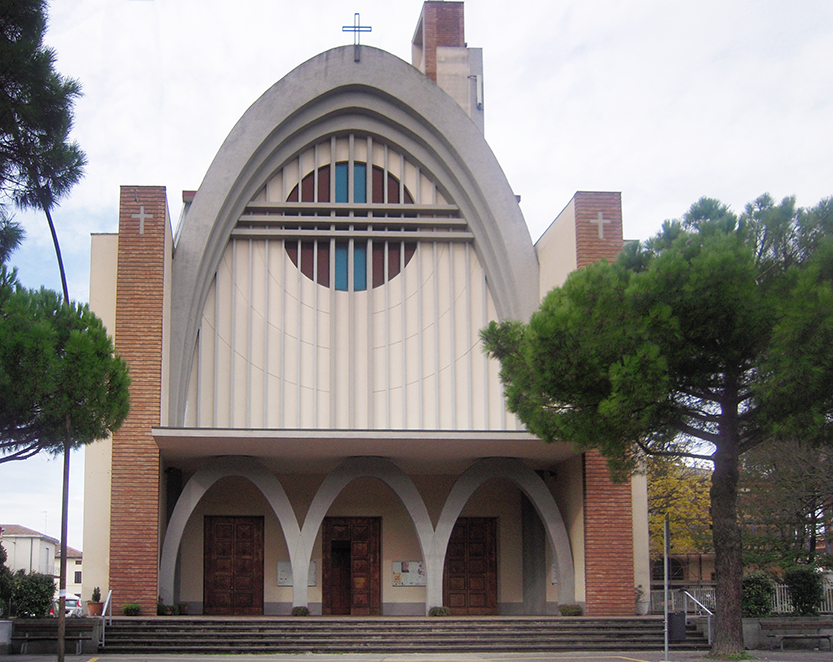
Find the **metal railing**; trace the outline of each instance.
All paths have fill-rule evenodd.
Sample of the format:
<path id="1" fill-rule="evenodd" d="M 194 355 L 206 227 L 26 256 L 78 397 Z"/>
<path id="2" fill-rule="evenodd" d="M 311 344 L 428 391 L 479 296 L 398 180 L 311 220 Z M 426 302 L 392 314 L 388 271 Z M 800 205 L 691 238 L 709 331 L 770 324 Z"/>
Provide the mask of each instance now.
<path id="1" fill-rule="evenodd" d="M 782 584 L 776 584 L 774 594 L 772 598 L 772 613 L 791 613 L 794 609 L 786 586 Z M 825 587 L 824 596 L 819 611 L 820 613 L 829 614 L 833 613 L 833 585 L 828 583 Z"/>
<path id="2" fill-rule="evenodd" d="M 707 613 L 707 627 L 708 643 L 712 645 L 712 622 L 714 614 L 709 608 L 704 605 L 686 590 L 681 591 L 686 598 L 691 600 L 704 611 Z"/>
<path id="3" fill-rule="evenodd" d="M 101 637 L 100 644 L 103 648 L 105 644 L 105 637 L 106 625 L 112 625 L 112 589 L 110 589 L 102 611 L 101 622 Z"/>
<path id="4" fill-rule="evenodd" d="M 714 612 L 716 607 L 715 592 L 715 586 L 690 586 L 686 587 L 673 587 L 668 595 L 669 601 L 668 612 L 682 612 L 693 615 L 701 615 L 708 611 Z M 651 590 L 651 613 L 663 613 L 664 607 L 664 592 L 660 590 Z"/>
<path id="5" fill-rule="evenodd" d="M 716 608 L 715 586 L 675 586 L 669 593 L 668 612 L 678 612 L 682 611 L 689 615 L 701 615 L 708 611 L 714 612 Z M 772 599 L 772 613 L 779 614 L 791 613 L 793 608 L 786 585 L 781 584 L 775 584 L 775 589 Z M 833 614 L 833 585 L 827 584 L 825 588 L 824 596 L 819 612 L 825 614 Z M 662 613 L 664 608 L 662 590 L 651 590 L 651 613 Z"/>

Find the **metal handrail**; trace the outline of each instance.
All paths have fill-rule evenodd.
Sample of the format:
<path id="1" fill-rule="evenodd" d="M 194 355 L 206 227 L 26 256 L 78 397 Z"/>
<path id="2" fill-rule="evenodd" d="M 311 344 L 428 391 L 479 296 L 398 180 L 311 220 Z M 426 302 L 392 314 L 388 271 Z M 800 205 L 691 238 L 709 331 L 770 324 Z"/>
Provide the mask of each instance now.
<path id="1" fill-rule="evenodd" d="M 112 589 L 110 589 L 102 611 L 101 636 L 100 646 L 101 644 L 102 648 L 105 644 L 105 635 L 106 625 L 112 625 Z M 108 610 L 109 612 L 109 619 L 108 616 Z"/>
<path id="2" fill-rule="evenodd" d="M 708 614 L 707 620 L 708 628 L 708 642 L 711 646 L 712 642 L 712 619 L 714 615 L 712 611 L 709 609 L 690 593 L 686 590 L 682 589 L 681 592 L 695 603 Z"/>
<path id="3" fill-rule="evenodd" d="M 690 593 L 686 590 L 680 591 L 694 602 L 702 609 L 707 612 L 711 617 L 715 614 L 710 610 L 696 598 Z"/>

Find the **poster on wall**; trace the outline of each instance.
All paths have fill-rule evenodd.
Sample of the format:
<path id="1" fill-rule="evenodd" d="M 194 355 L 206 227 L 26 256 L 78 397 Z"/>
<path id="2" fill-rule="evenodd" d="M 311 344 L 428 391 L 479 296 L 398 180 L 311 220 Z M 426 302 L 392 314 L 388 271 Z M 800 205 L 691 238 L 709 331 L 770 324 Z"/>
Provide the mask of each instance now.
<path id="1" fill-rule="evenodd" d="M 279 561 L 277 564 L 277 586 L 293 586 L 293 576 L 290 562 Z M 311 587 L 316 586 L 317 570 L 317 562 L 313 559 L 310 563 L 308 579 L 307 585 Z"/>
<path id="2" fill-rule="evenodd" d="M 419 561 L 401 561 L 392 563 L 393 579 L 392 586 L 426 586 L 426 577 L 424 564 Z"/>

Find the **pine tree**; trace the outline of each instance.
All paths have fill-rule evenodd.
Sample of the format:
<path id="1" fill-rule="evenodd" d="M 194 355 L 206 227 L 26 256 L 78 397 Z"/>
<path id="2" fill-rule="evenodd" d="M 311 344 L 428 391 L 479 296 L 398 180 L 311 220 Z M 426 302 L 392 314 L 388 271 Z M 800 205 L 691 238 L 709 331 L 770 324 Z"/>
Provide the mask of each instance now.
<path id="1" fill-rule="evenodd" d="M 55 206 L 83 176 L 86 157 L 76 142 L 70 139 L 73 106 L 81 91 L 80 85 L 76 80 L 64 77 L 55 70 L 55 51 L 43 45 L 46 28 L 46 0 L 0 0 L 0 190 L 20 208 L 41 210 L 46 215 L 58 259 L 65 301 L 69 301 L 68 288 L 52 213 Z"/>
<path id="2" fill-rule="evenodd" d="M 687 456 L 712 463 L 710 498 L 717 579 L 717 619 L 712 655 L 722 657 L 743 653 L 741 614 L 742 541 L 737 508 L 740 455 L 766 441 L 800 437 L 820 443 L 833 440 L 833 213 L 833 200 L 825 200 L 812 210 L 797 209 L 793 197 L 776 203 L 766 194 L 749 205 L 740 219 L 718 200 L 700 199 L 680 221 L 666 222 L 661 232 L 648 242 L 630 244 L 614 263 L 600 262 L 570 275 L 563 287 L 552 289 L 528 324 L 516 321 L 492 323 L 482 334 L 488 354 L 500 360 L 508 405 L 534 434 L 546 441 L 567 440 L 582 448 L 597 448 L 607 457 L 612 470 L 621 476 L 637 467 L 643 453 L 665 456 Z"/>

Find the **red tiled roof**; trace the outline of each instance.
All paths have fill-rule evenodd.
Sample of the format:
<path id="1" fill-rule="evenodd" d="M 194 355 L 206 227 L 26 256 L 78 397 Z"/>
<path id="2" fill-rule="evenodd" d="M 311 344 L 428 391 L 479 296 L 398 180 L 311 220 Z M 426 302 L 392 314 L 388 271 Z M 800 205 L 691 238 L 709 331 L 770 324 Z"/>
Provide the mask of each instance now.
<path id="1" fill-rule="evenodd" d="M 2 533 L 6 535 L 24 535 L 39 536 L 44 535 L 39 532 L 17 524 L 0 524 L 0 528 L 2 529 Z"/>
<path id="2" fill-rule="evenodd" d="M 12 524 L 0 524 L 0 528 L 3 536 L 21 536 L 38 537 L 50 540 L 55 542 L 59 542 L 55 538 L 20 525 Z"/>
<path id="3" fill-rule="evenodd" d="M 76 549 L 71 547 L 67 546 L 67 559 L 73 558 L 82 559 L 83 555 L 82 551 Z M 56 558 L 60 558 L 60 547 L 56 551 Z"/>

